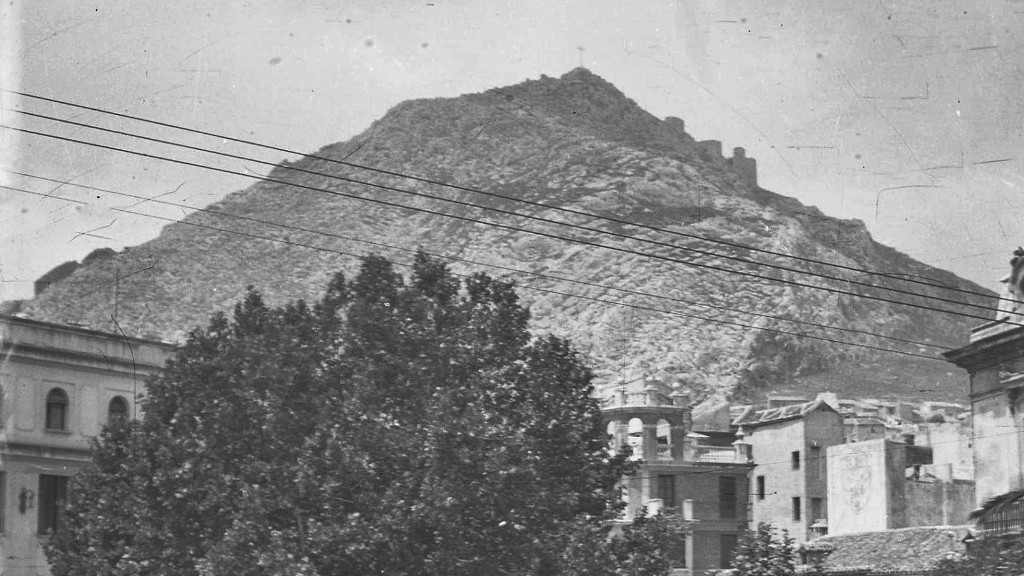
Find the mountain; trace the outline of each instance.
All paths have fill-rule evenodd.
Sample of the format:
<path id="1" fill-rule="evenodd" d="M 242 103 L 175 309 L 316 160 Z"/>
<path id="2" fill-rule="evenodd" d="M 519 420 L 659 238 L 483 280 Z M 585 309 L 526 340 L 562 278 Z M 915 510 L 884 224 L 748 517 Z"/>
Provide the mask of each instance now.
<path id="1" fill-rule="evenodd" d="M 336 270 L 354 271 L 358 261 L 342 253 L 378 252 L 407 263 L 415 248 L 450 257 L 457 273 L 480 271 L 515 279 L 532 311 L 535 329 L 570 337 L 592 359 L 602 385 L 647 376 L 685 383 L 697 398 L 753 398 L 772 390 L 807 394 L 826 388 L 851 396 L 966 400 L 964 377 L 943 361 L 832 343 L 825 338 L 935 357 L 940 350 L 904 341 L 955 348 L 981 320 L 797 285 L 802 283 L 904 302 L 985 315 L 986 311 L 928 299 L 934 297 L 985 304 L 986 298 L 905 282 L 899 278 L 925 278 L 934 284 L 990 294 L 979 286 L 919 262 L 873 240 L 861 221 L 835 219 L 800 201 L 757 187 L 755 163 L 738 150 L 725 159 L 717 142 L 696 142 L 680 119 L 654 117 L 601 78 L 580 67 L 559 78 L 546 78 L 460 97 L 414 100 L 398 104 L 362 134 L 274 168 L 268 178 L 281 182 L 259 182 L 164 228 L 157 239 L 116 253 L 105 252 L 79 265 L 23 306 L 22 313 L 33 318 L 115 329 L 134 335 L 176 340 L 215 311 L 229 309 L 249 284 L 258 287 L 270 302 L 316 297 Z M 336 159 L 489 192 L 490 196 L 342 165 L 324 159 Z M 779 269 L 791 268 L 921 293 L 911 296 Z M 883 278 L 751 250 L 744 246 L 891 275 Z M 506 211 L 501 214 L 406 194 L 395 189 L 442 197 Z M 373 199 L 456 215 L 458 219 L 363 200 Z M 371 182 L 394 189 L 373 188 L 343 179 Z M 512 215 L 509 211 L 549 220 L 542 222 Z M 552 236 L 571 237 L 591 244 L 569 242 Z M 584 228 L 565 229 L 558 221 Z"/>

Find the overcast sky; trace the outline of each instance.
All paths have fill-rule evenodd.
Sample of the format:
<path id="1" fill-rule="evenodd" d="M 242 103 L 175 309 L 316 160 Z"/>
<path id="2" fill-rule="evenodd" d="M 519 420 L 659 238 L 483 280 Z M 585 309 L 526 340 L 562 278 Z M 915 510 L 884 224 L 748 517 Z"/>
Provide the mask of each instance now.
<path id="1" fill-rule="evenodd" d="M 727 150 L 740 145 L 758 160 L 761 186 L 817 206 L 832 216 L 862 219 L 877 240 L 994 289 L 1013 248 L 1023 243 L 1021 188 L 1024 184 L 1024 0 L 966 1 L 766 0 L 398 1 L 218 1 L 14 0 L 0 7 L 0 87 L 122 112 L 308 152 L 361 132 L 394 105 L 406 99 L 457 95 L 563 73 L 582 63 L 657 116 L 681 116 L 696 139 L 721 139 Z M 34 176 L 0 175 L 4 184 L 46 196 L 0 189 L 0 300 L 29 296 L 33 279 L 64 260 L 79 259 L 98 247 L 135 245 L 156 236 L 166 220 L 129 214 L 124 209 L 178 219 L 186 210 L 72 186 L 79 184 L 201 207 L 252 181 L 3 129 L 0 134 L 0 167 Z M 17 114 L 14 108 L 163 137 L 182 135 L 2 93 L 2 124 L 157 153 L 157 147 Z M 177 153 L 177 157 L 259 173 L 266 167 Z M 276 162 L 287 156 L 234 146 L 231 151 Z M 193 137 L 190 143 L 210 147 L 221 143 Z"/>

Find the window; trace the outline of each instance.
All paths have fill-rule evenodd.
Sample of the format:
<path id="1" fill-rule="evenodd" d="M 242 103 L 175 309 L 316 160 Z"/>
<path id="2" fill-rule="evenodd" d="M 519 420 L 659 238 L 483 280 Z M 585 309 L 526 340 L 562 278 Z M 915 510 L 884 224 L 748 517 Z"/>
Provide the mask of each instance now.
<path id="1" fill-rule="evenodd" d="M 643 432 L 644 426 L 643 421 L 638 418 L 632 418 L 628 423 L 627 427 L 628 437 L 628 444 L 632 451 L 632 455 L 630 459 L 635 460 L 640 460 L 644 458 L 644 454 L 645 448 L 644 444 L 645 440 Z"/>
<path id="2" fill-rule="evenodd" d="M 656 428 L 657 458 L 661 460 L 672 460 L 673 456 L 672 452 L 671 429 L 671 424 L 665 419 L 658 420 Z"/>
<path id="3" fill-rule="evenodd" d="M 722 519 L 735 519 L 737 512 L 737 482 L 735 476 L 719 476 L 719 517 Z"/>
<path id="4" fill-rule="evenodd" d="M 67 484 L 68 476 L 40 475 L 38 491 L 38 533 L 43 536 L 57 531 L 61 526 L 61 510 L 67 495 Z"/>
<path id="5" fill-rule="evenodd" d="M 759 501 L 765 499 L 766 493 L 766 487 L 765 476 L 759 475 L 756 480 L 756 485 L 757 497 Z"/>
<path id="6" fill-rule="evenodd" d="M 664 509 L 673 509 L 676 507 L 675 480 L 675 475 L 658 475 L 658 496 L 663 502 Z"/>
<path id="7" fill-rule="evenodd" d="M 826 517 L 824 513 L 823 498 L 811 498 L 810 503 L 810 521 L 814 522 L 821 519 L 825 519 Z"/>
<path id="8" fill-rule="evenodd" d="M 792 497 L 792 518 L 795 523 L 801 521 L 801 497 Z"/>
<path id="9" fill-rule="evenodd" d="M 800 470 L 800 451 L 794 451 L 791 453 L 792 465 L 792 470 Z"/>
<path id="10" fill-rule="evenodd" d="M 116 396 L 111 399 L 108 405 L 108 425 L 114 424 L 114 423 L 128 420 L 129 412 L 129 408 L 127 400 L 120 396 Z"/>
<path id="11" fill-rule="evenodd" d="M 734 534 L 720 534 L 720 563 L 719 567 L 725 569 L 730 568 L 731 563 L 734 551 L 737 545 L 738 539 L 738 535 Z"/>
<path id="12" fill-rule="evenodd" d="M 46 403 L 45 426 L 47 430 L 67 430 L 68 396 L 64 391 L 58 388 L 54 388 L 47 394 Z"/>

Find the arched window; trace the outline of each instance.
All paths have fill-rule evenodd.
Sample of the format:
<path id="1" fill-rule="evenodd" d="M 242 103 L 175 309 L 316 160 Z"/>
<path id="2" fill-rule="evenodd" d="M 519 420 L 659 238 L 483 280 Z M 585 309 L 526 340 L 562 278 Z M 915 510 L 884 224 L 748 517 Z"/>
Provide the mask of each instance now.
<path id="1" fill-rule="evenodd" d="M 46 398 L 45 428 L 51 430 L 67 430 L 67 418 L 69 403 L 67 394 L 62 390 L 58 388 L 51 389 Z"/>
<path id="2" fill-rule="evenodd" d="M 618 429 L 618 421 L 609 421 L 606 428 L 608 447 L 613 450 L 615 449 L 617 442 L 616 436 Z"/>
<path id="3" fill-rule="evenodd" d="M 116 396 L 111 399 L 108 405 L 108 425 L 112 425 L 116 422 L 120 422 L 128 420 L 129 416 L 129 406 L 127 400 L 120 396 Z"/>
<path id="4" fill-rule="evenodd" d="M 673 457 L 672 452 L 671 425 L 666 419 L 658 419 L 657 426 L 656 437 L 658 448 L 658 460 L 671 460 Z"/>
<path id="5" fill-rule="evenodd" d="M 628 443 L 632 450 L 632 454 L 631 459 L 636 460 L 643 459 L 644 451 L 644 439 L 643 434 L 644 426 L 642 420 L 638 418 L 632 418 L 628 423 L 627 427 L 628 437 Z"/>

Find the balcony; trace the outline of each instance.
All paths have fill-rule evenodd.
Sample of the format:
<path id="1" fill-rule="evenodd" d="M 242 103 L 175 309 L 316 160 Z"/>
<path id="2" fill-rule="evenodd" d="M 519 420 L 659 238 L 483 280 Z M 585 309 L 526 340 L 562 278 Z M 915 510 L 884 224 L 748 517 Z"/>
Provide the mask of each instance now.
<path id="1" fill-rule="evenodd" d="M 736 450 L 731 447 L 705 446 L 701 446 L 695 449 L 694 457 L 694 461 L 700 462 L 723 463 L 730 463 L 739 461 L 736 456 Z"/>
<path id="2" fill-rule="evenodd" d="M 1019 499 L 1011 502 L 1004 503 L 985 515 L 980 519 L 979 526 L 984 536 L 996 536 L 1008 534 L 1019 534 L 1024 533 L 1024 499 Z"/>
<path id="3" fill-rule="evenodd" d="M 688 407 L 688 396 L 681 394 L 666 395 L 657 390 L 627 391 L 620 390 L 616 394 L 610 395 L 601 400 L 602 408 L 630 407 L 681 406 Z"/>

